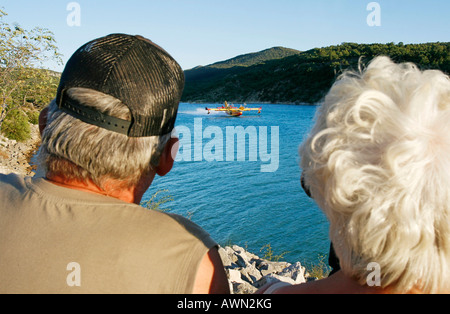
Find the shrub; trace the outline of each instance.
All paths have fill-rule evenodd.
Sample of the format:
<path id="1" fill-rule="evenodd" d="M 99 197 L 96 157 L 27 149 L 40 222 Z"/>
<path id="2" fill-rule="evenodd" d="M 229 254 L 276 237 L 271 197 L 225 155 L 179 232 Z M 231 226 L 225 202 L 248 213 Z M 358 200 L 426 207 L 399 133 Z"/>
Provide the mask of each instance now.
<path id="1" fill-rule="evenodd" d="M 27 113 L 28 119 L 31 124 L 38 125 L 39 123 L 39 117 L 40 113 L 37 111 L 31 111 Z"/>
<path id="2" fill-rule="evenodd" d="M 145 208 L 151 210 L 153 210 L 165 212 L 171 211 L 171 209 L 165 208 L 165 209 L 160 206 L 173 201 L 173 198 L 169 195 L 164 195 L 161 197 L 158 195 L 162 193 L 167 193 L 170 191 L 166 190 L 159 190 L 151 196 L 151 198 L 147 201 L 142 201 L 140 205 Z"/>
<path id="3" fill-rule="evenodd" d="M 18 109 L 14 109 L 9 111 L 2 125 L 2 133 L 7 137 L 12 140 L 14 140 L 22 142 L 27 140 L 31 138 L 31 133 L 28 116 L 22 111 Z"/>
<path id="4" fill-rule="evenodd" d="M 280 260 L 284 258 L 285 255 L 289 253 L 290 252 L 283 252 L 283 253 L 279 255 L 275 255 L 275 254 L 271 246 L 271 244 L 265 244 L 260 250 L 260 252 L 264 252 L 264 256 L 262 258 L 269 261 L 279 262 Z"/>

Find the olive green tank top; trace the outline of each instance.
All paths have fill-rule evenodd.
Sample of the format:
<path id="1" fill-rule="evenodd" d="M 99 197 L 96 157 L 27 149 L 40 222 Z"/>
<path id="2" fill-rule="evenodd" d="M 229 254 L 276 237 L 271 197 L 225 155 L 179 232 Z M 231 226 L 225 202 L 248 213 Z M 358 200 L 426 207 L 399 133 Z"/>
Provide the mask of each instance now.
<path id="1" fill-rule="evenodd" d="M 192 222 L 179 216 L 148 210 L 134 204 L 129 204 L 117 199 L 57 186 L 41 178 L 23 178 L 13 174 L 8 176 L 0 175 L 0 293 L 91 294 L 107 293 L 114 294 L 182 294 L 191 293 L 200 263 L 209 250 L 217 245 L 206 232 Z"/>

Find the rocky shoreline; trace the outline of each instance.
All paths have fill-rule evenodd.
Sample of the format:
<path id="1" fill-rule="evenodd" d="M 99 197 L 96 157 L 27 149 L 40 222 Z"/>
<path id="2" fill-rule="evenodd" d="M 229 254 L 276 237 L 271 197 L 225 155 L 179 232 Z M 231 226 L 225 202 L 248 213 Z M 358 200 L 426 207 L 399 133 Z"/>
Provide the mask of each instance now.
<path id="1" fill-rule="evenodd" d="M 37 125 L 30 124 L 31 134 L 31 138 L 25 142 L 18 142 L 14 140 L 11 140 L 0 134 L 0 174 L 6 174 L 15 173 L 26 176 L 34 176 L 34 166 L 30 165 L 30 160 L 35 153 L 40 143 L 39 129 Z"/>
<path id="2" fill-rule="evenodd" d="M 230 291 L 234 294 L 253 294 L 266 284 L 278 282 L 285 282 L 291 284 L 299 284 L 316 279 L 310 277 L 305 268 L 299 262 L 292 264 L 286 262 L 272 261 L 262 258 L 248 251 L 241 247 L 234 245 L 234 246 L 219 247 L 219 253 L 223 262 L 228 278 L 230 287 Z M 38 127 L 32 125 L 32 135 L 31 139 L 23 143 L 8 139 L 0 134 L 0 174 L 6 174 L 15 173 L 25 176 L 34 176 L 34 166 L 30 165 L 30 160 L 38 148 L 40 141 Z"/>
<path id="3" fill-rule="evenodd" d="M 300 262 L 292 264 L 286 262 L 272 261 L 262 258 L 248 251 L 241 247 L 234 245 L 235 246 L 220 247 L 219 252 L 227 274 L 230 286 L 230 291 L 234 294 L 252 294 L 256 292 L 265 285 L 279 282 L 283 282 L 291 284 L 300 284 L 317 279 L 310 276 Z"/>

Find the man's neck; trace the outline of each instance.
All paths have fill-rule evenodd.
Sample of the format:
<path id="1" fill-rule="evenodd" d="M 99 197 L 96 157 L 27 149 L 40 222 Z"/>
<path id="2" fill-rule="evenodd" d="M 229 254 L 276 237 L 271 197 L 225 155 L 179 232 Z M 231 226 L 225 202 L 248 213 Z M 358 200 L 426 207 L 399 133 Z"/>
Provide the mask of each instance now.
<path id="1" fill-rule="evenodd" d="M 83 180 L 69 179 L 60 175 L 53 175 L 49 172 L 46 177 L 46 179 L 53 184 L 67 188 L 102 195 L 112 197 L 129 203 L 140 204 L 141 201 L 144 194 L 150 186 L 153 180 L 155 175 L 151 174 L 146 177 L 141 179 L 139 183 L 135 186 L 126 186 L 123 181 L 119 181 L 110 179 L 106 181 L 103 188 L 101 188 L 95 184 L 92 180 L 82 181 Z"/>

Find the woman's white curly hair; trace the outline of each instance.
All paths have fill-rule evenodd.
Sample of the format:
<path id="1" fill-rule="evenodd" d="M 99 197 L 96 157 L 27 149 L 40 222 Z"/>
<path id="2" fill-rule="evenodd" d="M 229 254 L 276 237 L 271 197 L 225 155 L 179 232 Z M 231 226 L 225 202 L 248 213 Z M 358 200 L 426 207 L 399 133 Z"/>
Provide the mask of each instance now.
<path id="1" fill-rule="evenodd" d="M 330 224 L 330 236 L 344 272 L 364 285 L 368 274 L 367 265 L 374 262 L 381 266 L 381 286 L 402 293 L 417 287 L 426 293 L 442 291 L 449 288 L 450 279 L 450 81 L 448 76 L 437 70 L 422 71 L 412 63 L 395 64 L 387 57 L 376 57 L 365 70 L 344 73 L 333 86 L 317 113 L 316 122 L 309 136 L 300 148 L 301 164 L 307 184 L 315 200 L 328 217 Z"/>

